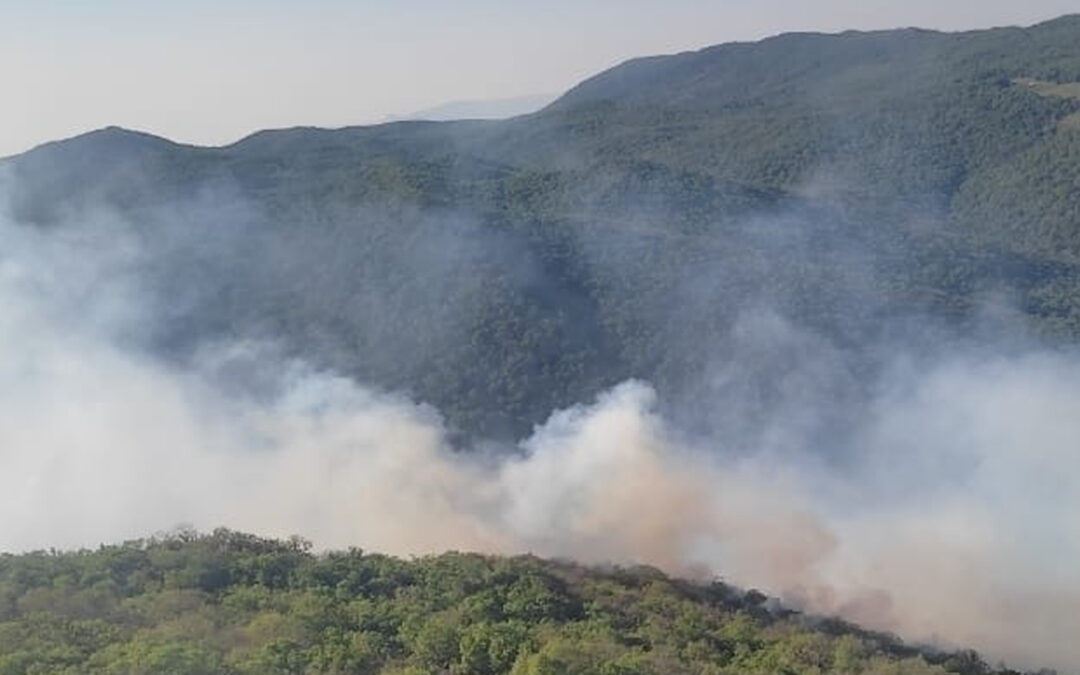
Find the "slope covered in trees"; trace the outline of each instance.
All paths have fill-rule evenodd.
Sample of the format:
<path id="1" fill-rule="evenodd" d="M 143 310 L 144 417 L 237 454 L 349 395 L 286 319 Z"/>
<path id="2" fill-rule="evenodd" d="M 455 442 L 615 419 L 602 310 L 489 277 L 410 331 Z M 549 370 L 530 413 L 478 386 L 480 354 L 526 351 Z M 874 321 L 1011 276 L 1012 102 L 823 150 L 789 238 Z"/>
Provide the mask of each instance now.
<path id="1" fill-rule="evenodd" d="M 744 592 L 719 582 L 694 583 L 672 578 L 648 567 L 597 569 L 531 557 L 500 558 L 454 553 L 408 561 L 354 550 L 314 555 L 303 540 L 275 541 L 220 529 L 209 536 L 188 532 L 76 552 L 45 552 L 0 556 L 0 674 L 111 673 L 170 675 L 220 673 L 401 673 L 671 675 L 682 673 L 862 673 L 906 675 L 1011 673 L 989 667 L 975 653 L 916 650 L 890 636 L 866 632 L 837 620 L 808 617 L 783 608 L 754 591 Z"/>
<path id="2" fill-rule="evenodd" d="M 934 333 L 963 334 L 985 318 L 986 298 L 1006 298 L 1044 339 L 1073 342 L 1080 334 L 1080 100 L 1072 93 L 1080 80 L 1080 16 L 1070 16 L 1033 27 L 948 34 L 917 30 L 784 35 L 751 44 L 722 45 L 691 53 L 634 60 L 588 80 L 539 113 L 505 121 L 390 124 L 337 130 L 299 129 L 260 132 L 227 148 L 194 148 L 113 128 L 46 146 L 3 162 L 9 212 L 17 220 L 55 228 L 75 221 L 121 219 L 141 238 L 155 318 L 143 339 L 148 348 L 184 360 L 209 339 L 265 337 L 319 365 L 433 404 L 463 433 L 487 437 L 520 436 L 549 414 L 630 376 L 655 382 L 665 401 L 685 397 L 711 363 L 728 355 L 739 317 L 763 305 L 855 355 L 856 370 L 874 369 L 862 353 L 918 323 Z"/>

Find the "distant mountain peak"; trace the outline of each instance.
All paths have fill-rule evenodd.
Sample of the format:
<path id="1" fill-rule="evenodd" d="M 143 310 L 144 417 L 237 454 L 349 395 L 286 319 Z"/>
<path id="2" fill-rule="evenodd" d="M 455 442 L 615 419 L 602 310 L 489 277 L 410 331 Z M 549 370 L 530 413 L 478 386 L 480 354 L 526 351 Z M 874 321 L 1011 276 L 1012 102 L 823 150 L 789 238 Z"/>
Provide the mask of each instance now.
<path id="1" fill-rule="evenodd" d="M 424 109 L 403 115 L 388 116 L 384 122 L 417 120 L 434 121 L 446 121 L 468 119 L 503 119 L 539 111 L 557 98 L 556 94 L 546 93 L 504 98 L 488 99 L 460 100 L 447 102 L 434 107 Z"/>
<path id="2" fill-rule="evenodd" d="M 68 153 L 74 148 L 90 153 L 118 153 L 127 154 L 163 150 L 177 147 L 178 144 L 168 139 L 145 132 L 128 129 L 114 125 L 89 131 L 67 138 L 42 144 L 28 151 L 26 155 L 50 154 L 62 147 Z"/>

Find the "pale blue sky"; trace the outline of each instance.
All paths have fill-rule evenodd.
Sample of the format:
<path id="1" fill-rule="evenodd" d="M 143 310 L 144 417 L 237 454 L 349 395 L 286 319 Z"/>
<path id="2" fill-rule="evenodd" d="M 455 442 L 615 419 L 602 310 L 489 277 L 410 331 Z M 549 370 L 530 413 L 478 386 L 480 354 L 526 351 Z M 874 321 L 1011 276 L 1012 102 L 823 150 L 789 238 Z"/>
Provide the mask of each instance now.
<path id="1" fill-rule="evenodd" d="M 1080 9 L 1080 0 L 985 1 L 981 2 L 850 0 L 760 0 L 735 2 L 726 0 L 550 0 L 531 3 L 488 0 L 234 0 L 166 2 L 159 0 L 0 0 L 0 155 L 14 153 L 41 142 L 112 124 L 149 131 L 181 141 L 205 144 L 227 143 L 260 128 L 300 125 L 337 126 L 369 122 L 454 100 L 498 98 L 562 91 L 591 74 L 634 56 L 679 51 L 732 40 L 751 40 L 790 30 L 830 31 L 908 26 L 954 29 L 1033 23 Z"/>

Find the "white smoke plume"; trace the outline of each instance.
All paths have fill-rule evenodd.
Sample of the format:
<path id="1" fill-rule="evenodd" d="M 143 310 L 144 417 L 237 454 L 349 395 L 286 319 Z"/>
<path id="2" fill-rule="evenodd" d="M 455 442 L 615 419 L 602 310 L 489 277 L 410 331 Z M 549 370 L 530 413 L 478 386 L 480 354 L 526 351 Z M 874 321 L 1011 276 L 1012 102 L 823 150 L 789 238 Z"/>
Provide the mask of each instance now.
<path id="1" fill-rule="evenodd" d="M 644 562 L 678 573 L 706 572 L 780 595 L 813 611 L 833 613 L 911 638 L 974 648 L 1015 663 L 1080 669 L 1080 360 L 1071 354 L 1044 352 L 951 356 L 898 363 L 881 382 L 856 435 L 863 450 L 858 463 L 841 469 L 783 452 L 727 453 L 731 439 L 688 437 L 664 423 L 649 385 L 630 381 L 581 406 L 554 413 L 511 453 L 463 452 L 451 446 L 437 410 L 274 356 L 272 350 L 254 344 L 208 345 L 190 367 L 171 366 L 130 347 L 146 312 L 135 271 L 141 250 L 129 231 L 106 218 L 59 230 L 36 230 L 4 222 L 0 232 L 0 551 L 79 546 L 142 536 L 183 523 L 206 529 L 221 525 L 268 535 L 302 534 L 323 547 L 353 546 L 403 555 L 457 549 L 567 556 L 590 562 Z M 772 419 L 772 436 L 797 445 L 801 421 Z M 229 383 L 244 379 L 261 382 L 256 393 Z"/>

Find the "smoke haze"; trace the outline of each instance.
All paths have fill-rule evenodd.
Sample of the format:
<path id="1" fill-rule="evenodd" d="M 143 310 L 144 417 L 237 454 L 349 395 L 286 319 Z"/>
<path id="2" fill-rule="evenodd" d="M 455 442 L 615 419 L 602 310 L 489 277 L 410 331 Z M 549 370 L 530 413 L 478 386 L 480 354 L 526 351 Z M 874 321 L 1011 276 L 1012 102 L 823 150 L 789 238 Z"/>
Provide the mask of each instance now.
<path id="1" fill-rule="evenodd" d="M 1072 352 L 1014 345 L 907 350 L 896 344 L 854 401 L 842 349 L 763 303 L 745 308 L 694 398 L 666 403 L 647 382 L 628 381 L 551 416 L 517 444 L 460 448 L 437 410 L 403 395 L 378 390 L 288 356 L 272 342 L 215 340 L 201 343 L 188 359 L 165 359 L 144 346 L 172 311 L 146 284 L 147 269 L 158 260 L 132 223 L 100 211 L 51 229 L 33 228 L 0 216 L 0 513 L 0 550 L 81 546 L 142 536 L 185 523 L 204 530 L 221 525 L 267 535 L 301 534 L 322 547 L 358 546 L 399 555 L 457 549 L 572 557 L 586 562 L 649 563 L 679 574 L 719 574 L 736 584 L 761 588 L 809 610 L 839 615 L 916 640 L 976 648 L 1014 663 L 1080 669 L 1080 446 L 1080 359 Z M 781 395 L 763 398 L 748 370 L 768 367 Z M 380 322 L 378 305 L 369 306 L 369 321 Z M 832 438 L 838 452 L 821 452 Z"/>

